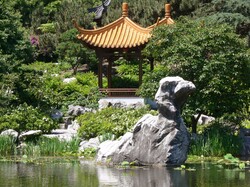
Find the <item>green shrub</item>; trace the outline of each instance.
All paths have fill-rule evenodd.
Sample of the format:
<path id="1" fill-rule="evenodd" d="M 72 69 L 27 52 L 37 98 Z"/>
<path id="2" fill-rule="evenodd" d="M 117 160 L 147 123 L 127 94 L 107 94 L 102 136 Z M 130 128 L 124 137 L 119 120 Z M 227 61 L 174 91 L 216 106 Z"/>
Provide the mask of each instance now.
<path id="1" fill-rule="evenodd" d="M 66 107 L 70 104 L 79 105 L 94 108 L 98 107 L 98 100 L 100 99 L 101 95 L 98 89 L 97 77 L 96 76 L 93 72 L 89 72 L 87 73 L 78 73 L 76 76 L 76 81 L 73 81 L 69 83 L 63 85 L 61 89 L 61 93 L 62 93 L 64 97 L 64 101 L 63 106 Z"/>
<path id="2" fill-rule="evenodd" d="M 249 93 L 250 81 L 249 77 L 250 71 L 250 59 L 249 50 L 244 39 L 235 34 L 232 28 L 227 25 L 216 25 L 209 22 L 195 21 L 185 19 L 179 21 L 172 25 L 164 26 L 160 26 L 155 29 L 153 36 L 147 45 L 144 51 L 146 56 L 154 58 L 154 64 L 161 67 L 154 70 L 155 74 L 166 76 L 180 76 L 186 80 L 193 82 L 197 90 L 187 102 L 186 108 L 194 112 L 198 107 L 207 114 L 216 117 L 220 117 L 227 113 L 235 113 L 240 114 L 241 111 L 249 101 Z M 148 78 L 143 81 L 140 93 L 144 96 L 151 97 L 156 93 L 158 82 L 162 77 L 157 77 L 158 81 L 153 82 Z M 149 87 L 154 89 L 147 90 Z"/>
<path id="3" fill-rule="evenodd" d="M 27 142 L 27 144 L 22 150 L 22 154 L 29 156 L 58 156 L 73 155 L 78 153 L 79 143 L 80 145 L 80 139 L 76 138 L 75 138 L 68 142 L 68 141 L 59 140 L 58 138 L 51 138 L 41 137 L 36 143 L 34 142 Z"/>
<path id="4" fill-rule="evenodd" d="M 250 129 L 250 120 L 243 120 L 241 124 L 241 126 L 247 129 Z"/>
<path id="5" fill-rule="evenodd" d="M 35 108 L 26 104 L 22 104 L 24 105 L 20 105 L 9 114 L 6 114 L 0 117 L 0 131 L 2 131 L 8 129 L 13 129 L 19 132 L 30 130 L 41 130 L 44 132 L 48 132 L 53 129 L 57 128 L 57 123 L 51 119 L 48 115 L 42 112 L 39 108 Z"/>
<path id="6" fill-rule="evenodd" d="M 205 129 L 202 133 L 197 135 L 197 137 L 193 140 L 191 142 L 189 154 L 191 155 L 216 156 L 222 156 L 228 153 L 232 153 L 234 155 L 238 155 L 242 147 L 242 142 L 240 138 L 234 131 L 234 129 L 232 129 L 228 126 L 225 126 L 225 122 L 219 122 L 217 121 Z"/>
<path id="7" fill-rule="evenodd" d="M 83 158 L 94 158 L 96 156 L 97 150 L 96 148 L 91 147 L 84 149 L 84 151 L 80 154 L 83 156 L 85 157 Z"/>
<path id="8" fill-rule="evenodd" d="M 15 138 L 11 136 L 0 136 L 0 156 L 10 156 L 16 154 L 16 149 Z"/>
<path id="9" fill-rule="evenodd" d="M 147 107 L 138 109 L 128 109 L 114 108 L 111 107 L 98 111 L 95 113 L 86 113 L 78 117 L 77 119 L 81 127 L 80 128 L 78 132 L 79 136 L 85 139 L 89 139 L 95 137 L 105 134 L 109 133 L 114 134 L 116 138 L 120 137 L 121 136 L 131 129 L 132 126 L 136 124 L 136 123 L 144 114 L 149 113 L 156 113 L 156 111 L 150 111 Z"/>

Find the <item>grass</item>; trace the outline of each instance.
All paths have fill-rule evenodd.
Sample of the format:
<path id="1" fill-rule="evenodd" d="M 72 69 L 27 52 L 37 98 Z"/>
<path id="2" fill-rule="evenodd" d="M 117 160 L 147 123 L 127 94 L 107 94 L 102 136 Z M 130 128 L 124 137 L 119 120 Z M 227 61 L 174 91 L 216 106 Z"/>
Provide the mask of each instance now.
<path id="1" fill-rule="evenodd" d="M 195 155 L 209 157 L 220 157 L 228 153 L 232 153 L 234 155 L 238 155 L 240 152 L 242 144 L 242 142 L 239 136 L 232 133 L 232 130 L 228 129 L 228 127 L 225 127 L 218 124 L 214 124 L 206 129 L 205 130 L 202 134 L 197 135 L 191 142 L 189 153 L 189 155 Z"/>
<path id="2" fill-rule="evenodd" d="M 75 156 L 78 154 L 78 150 L 80 142 L 80 138 L 75 138 L 70 141 L 62 141 L 57 138 L 50 138 L 42 137 L 38 139 L 38 140 L 34 142 L 32 141 L 25 142 L 24 146 L 21 147 L 23 148 L 17 148 L 17 146 L 16 142 L 14 138 L 10 136 L 0 136 L 0 156 L 1 158 L 14 156 L 20 156 L 24 159 L 31 158 L 38 158 L 42 156 Z"/>
<path id="3" fill-rule="evenodd" d="M 11 136 L 0 136 L 0 156 L 12 156 L 16 154 L 16 149 L 15 138 Z"/>
<path id="4" fill-rule="evenodd" d="M 39 156 L 56 156 L 73 155 L 77 155 L 80 142 L 81 141 L 77 138 L 75 138 L 70 141 L 60 140 L 57 138 L 50 138 L 42 137 L 36 142 L 38 143 L 28 142 L 26 145 L 23 150 L 23 155 L 32 156 L 36 157 Z"/>

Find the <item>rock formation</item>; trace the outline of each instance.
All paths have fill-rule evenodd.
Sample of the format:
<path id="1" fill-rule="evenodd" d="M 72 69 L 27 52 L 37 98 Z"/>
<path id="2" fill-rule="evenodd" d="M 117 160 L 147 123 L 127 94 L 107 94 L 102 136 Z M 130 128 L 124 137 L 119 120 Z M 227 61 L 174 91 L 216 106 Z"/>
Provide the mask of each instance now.
<path id="1" fill-rule="evenodd" d="M 148 114 L 141 118 L 134 127 L 132 133 L 127 133 L 117 141 L 108 141 L 104 142 L 99 146 L 99 150 L 97 156 L 97 161 L 104 162 L 108 160 L 118 164 L 124 161 L 133 162 L 140 165 L 151 165 L 155 164 L 166 165 L 164 164 L 173 165 L 178 165 L 184 163 L 187 157 L 187 153 L 189 144 L 189 134 L 186 128 L 180 113 L 181 113 L 181 109 L 188 97 L 195 89 L 195 87 L 193 83 L 184 80 L 180 77 L 166 77 L 161 80 L 159 88 L 155 96 L 155 99 L 158 105 L 159 115 L 155 116 Z"/>

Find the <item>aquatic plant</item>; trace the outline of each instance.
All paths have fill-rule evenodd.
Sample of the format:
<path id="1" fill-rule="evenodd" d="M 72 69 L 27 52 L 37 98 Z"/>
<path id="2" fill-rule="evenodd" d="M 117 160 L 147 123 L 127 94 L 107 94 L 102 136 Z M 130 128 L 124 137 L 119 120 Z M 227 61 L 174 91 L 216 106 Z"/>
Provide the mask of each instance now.
<path id="1" fill-rule="evenodd" d="M 240 151 L 242 146 L 242 142 L 239 136 L 235 135 L 234 133 L 229 127 L 225 126 L 218 122 L 216 122 L 213 124 L 205 129 L 203 133 L 197 135 L 197 137 L 193 138 L 191 142 L 189 153 L 190 155 L 209 156 L 222 156 L 230 152 L 234 155 L 238 155 Z"/>
<path id="2" fill-rule="evenodd" d="M 16 153 L 16 151 L 15 138 L 11 136 L 0 136 L 0 156 L 6 156 L 15 155 Z"/>
<path id="3" fill-rule="evenodd" d="M 60 140 L 57 138 L 50 138 L 42 137 L 36 142 L 38 143 L 32 142 L 27 142 L 23 149 L 22 148 L 22 153 L 28 156 L 36 156 L 34 157 L 41 156 L 56 156 L 73 155 L 77 155 L 80 142 L 81 141 L 77 138 L 75 138 L 70 141 Z"/>
<path id="4" fill-rule="evenodd" d="M 85 148 L 83 152 L 81 152 L 81 156 L 83 156 L 85 158 L 94 158 L 96 156 L 97 150 L 96 148 L 90 147 L 89 148 Z"/>

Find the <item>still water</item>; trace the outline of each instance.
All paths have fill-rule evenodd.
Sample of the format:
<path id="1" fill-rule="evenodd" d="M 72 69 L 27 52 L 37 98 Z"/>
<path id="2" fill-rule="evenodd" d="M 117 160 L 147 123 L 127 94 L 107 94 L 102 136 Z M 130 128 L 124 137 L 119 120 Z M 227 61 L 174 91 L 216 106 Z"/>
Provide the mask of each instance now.
<path id="1" fill-rule="evenodd" d="M 148 167 L 128 169 L 109 167 L 97 165 L 90 161 L 83 161 L 68 162 L 44 162 L 41 164 L 19 163 L 9 162 L 0 162 L 0 186 L 3 187 L 110 187 L 114 186 L 123 187 L 250 187 L 250 169 L 240 170 L 231 168 L 225 169 L 225 167 L 220 166 L 207 163 L 190 165 L 188 163 L 185 168 L 196 168 L 192 171 L 184 170 L 175 170 L 174 168 L 158 167 Z"/>

